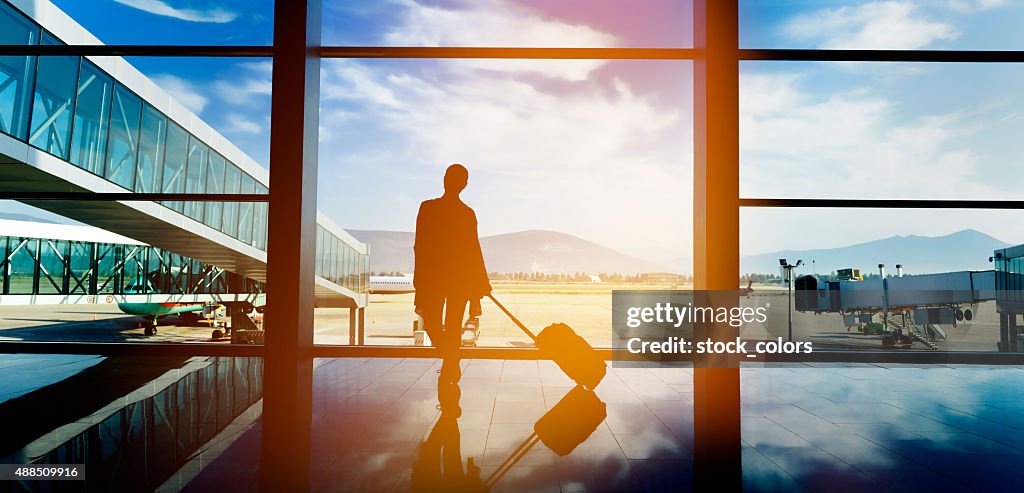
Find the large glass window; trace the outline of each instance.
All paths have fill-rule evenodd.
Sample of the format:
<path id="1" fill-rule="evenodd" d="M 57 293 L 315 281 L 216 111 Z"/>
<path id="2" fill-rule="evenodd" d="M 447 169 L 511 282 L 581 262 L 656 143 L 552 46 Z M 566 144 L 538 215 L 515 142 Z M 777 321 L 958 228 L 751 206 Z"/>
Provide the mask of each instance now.
<path id="1" fill-rule="evenodd" d="M 101 175 L 103 171 L 103 165 L 107 143 L 107 132 L 110 114 L 111 94 L 113 83 L 112 79 L 87 60 L 83 59 L 78 86 L 70 160 L 74 164 L 94 174 Z"/>
<path id="2" fill-rule="evenodd" d="M 35 57 L 21 56 L 0 56 L 0 132 L 22 139 L 26 137 L 31 86 L 30 81 L 34 71 Z M 33 45 L 38 43 L 40 28 L 26 20 L 4 3 L 0 3 L 0 44 L 11 45 Z"/>
<path id="3" fill-rule="evenodd" d="M 109 180 L 129 190 L 133 189 L 133 179 L 135 175 L 136 154 L 138 149 L 138 136 L 142 103 L 140 99 L 125 88 L 119 85 L 115 85 L 113 99 L 108 148 L 108 154 L 104 176 Z"/>
<path id="4" fill-rule="evenodd" d="M 223 190 L 226 161 L 223 157 L 216 153 L 211 151 L 210 154 L 206 182 L 206 193 L 213 194 L 222 194 Z M 205 205 L 205 223 L 213 229 L 221 230 L 222 220 L 223 203 L 219 202 L 207 202 Z"/>
<path id="5" fill-rule="evenodd" d="M 167 120 L 162 114 L 148 105 L 144 105 L 141 125 L 139 160 L 136 174 L 135 191 L 144 193 L 159 192 L 162 175 L 162 168 L 164 156 Z"/>
<path id="6" fill-rule="evenodd" d="M 205 189 L 208 147 L 193 136 L 190 138 L 187 162 L 187 170 L 185 188 L 185 193 L 203 193 Z M 204 202 L 186 201 L 183 210 L 184 214 L 198 221 L 203 222 L 203 217 Z"/>
<path id="7" fill-rule="evenodd" d="M 29 143 L 56 156 L 67 159 L 69 154 L 69 145 L 71 130 L 72 110 L 75 96 L 79 62 L 79 57 L 61 56 L 48 56 L 39 58 L 38 64 L 29 137 Z M 48 33 L 43 33 L 42 44 L 57 45 L 61 42 Z"/>
<path id="8" fill-rule="evenodd" d="M 162 193 L 183 193 L 185 184 L 185 172 L 188 153 L 189 137 L 188 133 L 176 124 L 170 123 L 167 130 L 166 149 L 163 167 Z M 182 213 L 184 203 L 180 201 L 171 201 L 163 203 L 168 207 Z"/>

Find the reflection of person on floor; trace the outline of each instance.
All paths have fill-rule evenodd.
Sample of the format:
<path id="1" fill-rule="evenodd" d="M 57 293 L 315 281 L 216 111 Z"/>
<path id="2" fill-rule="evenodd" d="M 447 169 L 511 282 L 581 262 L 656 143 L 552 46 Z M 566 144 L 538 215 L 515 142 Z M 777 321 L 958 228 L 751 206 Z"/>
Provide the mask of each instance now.
<path id="1" fill-rule="evenodd" d="M 438 398 L 441 414 L 427 438 L 420 444 L 416 459 L 412 466 L 411 489 L 414 493 L 483 493 L 489 491 L 480 478 L 480 469 L 474 462 L 473 458 L 468 458 L 466 469 L 462 468 L 461 441 L 458 419 L 461 415 L 459 403 L 461 392 L 458 384 L 461 374 L 458 359 L 447 358 L 443 361 L 438 382 Z"/>
<path id="2" fill-rule="evenodd" d="M 477 232 L 477 221 L 474 211 L 460 199 L 459 195 L 468 185 L 468 170 L 460 164 L 451 164 L 444 174 L 444 192 L 441 197 L 424 201 L 418 211 L 414 245 L 414 279 L 416 311 L 423 317 L 425 330 L 435 346 L 446 351 L 455 350 L 459 345 L 461 331 L 468 301 L 478 301 L 491 292 Z"/>

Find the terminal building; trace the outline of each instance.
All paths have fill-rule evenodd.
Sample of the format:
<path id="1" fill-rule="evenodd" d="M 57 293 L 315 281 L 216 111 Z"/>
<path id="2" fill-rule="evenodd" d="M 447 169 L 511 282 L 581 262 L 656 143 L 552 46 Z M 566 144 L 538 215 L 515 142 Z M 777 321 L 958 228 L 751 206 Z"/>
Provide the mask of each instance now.
<path id="1" fill-rule="evenodd" d="M 86 225 L 0 223 L 0 306 L 266 298 L 268 325 L 263 344 L 0 340 L 0 473 L 12 464 L 36 472 L 62 463 L 89 473 L 84 481 L 0 480 L 13 491 L 648 491 L 1024 491 L 1024 399 L 1015 390 L 1024 385 L 1018 328 L 1024 245 L 995 252 L 995 299 L 1000 315 L 999 350 L 988 332 L 979 351 L 826 349 L 800 354 L 749 354 L 741 360 L 688 356 L 667 366 L 639 367 L 609 346 L 593 348 L 601 381 L 580 382 L 570 357 L 554 363 L 554 350 L 537 348 L 544 333 L 536 312 L 519 314 L 538 335 L 529 343 L 452 349 L 417 347 L 404 327 L 401 346 L 363 344 L 369 295 L 370 249 L 316 209 L 319 80 L 323 59 L 425 60 L 484 59 L 521 67 L 522 62 L 580 60 L 630 64 L 649 81 L 681 77 L 688 89 L 674 113 L 692 112 L 693 125 L 671 138 L 693 140 L 693 208 L 693 255 L 693 289 L 732 292 L 740 278 L 740 214 L 745 208 L 898 209 L 960 207 L 973 210 L 1006 208 L 995 202 L 743 197 L 740 181 L 740 66 L 816 62 L 959 63 L 961 67 L 1022 63 L 1020 51 L 772 49 L 741 38 L 741 26 L 746 2 L 719 1 L 608 3 L 606 27 L 594 28 L 570 15 L 530 18 L 531 2 L 396 2 L 383 9 L 420 8 L 419 18 L 456 10 L 515 6 L 493 17 L 516 15 L 530 33 L 557 33 L 560 22 L 573 29 L 557 46 L 459 46 L 335 45 L 321 39 L 321 13 L 343 1 L 274 0 L 273 46 L 108 46 L 47 0 L 0 0 L 0 194 Z M 274 67 L 271 119 L 272 162 L 263 167 L 120 56 L 265 57 Z M 655 36 L 640 43 L 581 48 L 571 37 L 619 24 L 649 34 L 646 25 L 671 16 L 645 14 L 654 4 L 674 5 L 688 20 L 665 45 Z M 349 344 L 318 344 L 316 318 L 318 308 L 349 309 Z M 571 79 L 550 83 L 530 71 L 548 87 L 522 85 L 523 92 L 577 94 Z M 740 337 L 737 328 L 702 323 L 702 334 L 721 342 Z M 494 95 L 501 105 L 526 113 L 551 111 L 546 105 L 516 107 L 511 93 Z M 640 101 L 620 79 L 609 83 L 611 97 Z M 493 300 L 483 300 L 483 319 L 503 317 Z M 531 289 L 520 294 L 526 306 L 550 295 Z M 587 345 L 550 320 L 567 345 Z M 116 2 L 134 4 L 175 11 L 170 2 Z M 446 117 L 481 116 L 472 108 L 455 108 Z M 766 291 L 747 289 L 748 301 L 762 301 Z M 874 341 L 839 329 L 841 339 Z M 782 309 L 790 323 L 806 314 Z M 538 125 L 528 131 L 552 134 L 550 126 Z M 682 281 L 652 274 L 650 282 Z"/>

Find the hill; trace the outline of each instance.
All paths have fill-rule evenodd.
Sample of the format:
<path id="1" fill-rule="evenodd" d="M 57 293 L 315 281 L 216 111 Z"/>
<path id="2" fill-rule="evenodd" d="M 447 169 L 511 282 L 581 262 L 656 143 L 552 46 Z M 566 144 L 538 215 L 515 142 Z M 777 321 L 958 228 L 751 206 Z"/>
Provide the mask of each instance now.
<path id="1" fill-rule="evenodd" d="M 662 270 L 655 263 L 633 257 L 592 242 L 567 234 L 550 231 L 531 230 L 513 233 L 481 237 L 481 244 L 488 270 L 494 272 L 514 272 L 573 273 L 577 272 L 629 274 Z M 375 230 L 347 230 L 357 239 L 370 245 L 371 251 L 371 272 L 413 272 L 413 233 Z"/>
<path id="2" fill-rule="evenodd" d="M 860 268 L 863 273 L 876 273 L 878 263 L 886 264 L 887 272 L 895 272 L 895 264 L 903 264 L 905 273 L 916 274 L 974 269 L 983 270 L 992 268 L 992 264 L 987 261 L 993 250 L 1010 246 L 1005 242 L 973 229 L 967 229 L 946 235 L 933 237 L 913 235 L 891 237 L 837 248 L 805 250 L 788 250 L 741 257 L 741 273 L 753 273 L 776 274 L 780 271 L 778 259 L 785 258 L 792 263 L 801 258 L 805 264 L 798 273 L 827 273 L 843 268 Z"/>

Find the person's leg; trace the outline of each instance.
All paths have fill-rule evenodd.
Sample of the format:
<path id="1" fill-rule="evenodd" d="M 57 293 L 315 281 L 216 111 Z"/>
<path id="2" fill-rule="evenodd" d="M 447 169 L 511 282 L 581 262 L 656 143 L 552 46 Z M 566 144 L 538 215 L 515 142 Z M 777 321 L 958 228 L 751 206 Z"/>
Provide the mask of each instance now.
<path id="1" fill-rule="evenodd" d="M 436 302 L 424 303 L 421 309 L 421 315 L 423 319 L 423 329 L 427 334 L 435 347 L 441 347 L 441 342 L 443 338 L 442 328 L 443 320 L 444 300 L 442 299 Z"/>
<path id="2" fill-rule="evenodd" d="M 447 298 L 445 307 L 444 328 L 444 332 L 445 346 L 438 346 L 444 348 L 455 349 L 459 347 L 461 339 L 461 333 L 467 305 L 468 301 L 466 298 Z"/>

